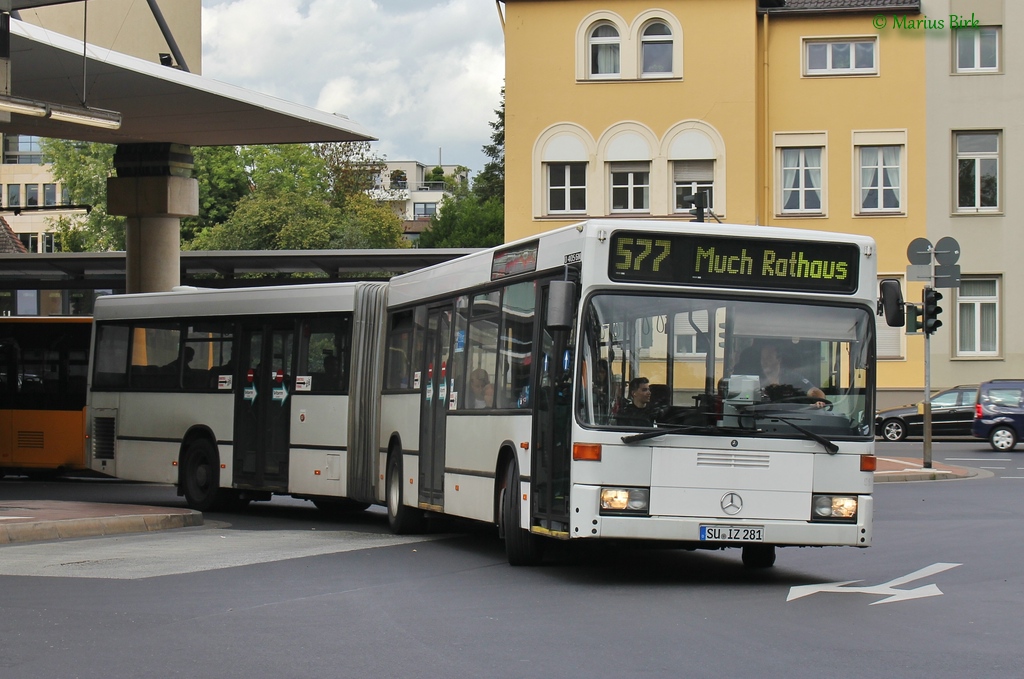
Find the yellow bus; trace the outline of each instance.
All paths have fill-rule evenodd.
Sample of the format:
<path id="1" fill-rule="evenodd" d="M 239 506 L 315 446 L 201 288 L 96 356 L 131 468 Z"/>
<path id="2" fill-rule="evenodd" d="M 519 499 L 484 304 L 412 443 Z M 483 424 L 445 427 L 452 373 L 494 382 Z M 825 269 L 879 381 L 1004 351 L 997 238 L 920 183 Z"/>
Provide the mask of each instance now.
<path id="1" fill-rule="evenodd" d="M 0 475 L 25 474 L 32 476 L 47 476 L 88 467 L 86 456 L 86 384 L 92 319 L 88 317 L 0 317 Z"/>

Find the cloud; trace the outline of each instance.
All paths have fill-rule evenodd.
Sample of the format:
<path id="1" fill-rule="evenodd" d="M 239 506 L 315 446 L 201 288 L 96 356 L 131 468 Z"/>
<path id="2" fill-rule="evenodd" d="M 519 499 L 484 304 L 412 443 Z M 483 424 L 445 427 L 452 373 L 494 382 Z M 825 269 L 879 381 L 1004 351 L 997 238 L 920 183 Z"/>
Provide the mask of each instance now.
<path id="1" fill-rule="evenodd" d="M 504 76 L 504 45 L 495 5 L 479 0 L 203 0 L 204 75 L 294 102 L 350 116 L 381 140 L 374 147 L 391 159 L 436 163 L 439 146 L 445 163 L 463 164 L 478 172 L 486 161 L 480 148 L 491 141 L 489 122 L 494 120 Z"/>

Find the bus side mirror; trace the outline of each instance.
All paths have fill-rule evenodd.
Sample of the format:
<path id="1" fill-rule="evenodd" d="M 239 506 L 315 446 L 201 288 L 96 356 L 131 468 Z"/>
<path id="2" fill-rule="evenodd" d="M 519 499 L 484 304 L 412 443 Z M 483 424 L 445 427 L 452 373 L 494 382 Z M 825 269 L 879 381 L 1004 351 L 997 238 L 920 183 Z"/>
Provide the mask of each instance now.
<path id="1" fill-rule="evenodd" d="M 899 279 L 883 279 L 880 283 L 880 297 L 878 303 L 878 315 L 884 315 L 887 325 L 894 327 L 903 327 L 905 323 L 905 308 Z"/>
<path id="2" fill-rule="evenodd" d="M 554 330 L 568 330 L 572 327 L 575 309 L 575 284 L 571 281 L 550 281 L 549 288 L 548 305 L 545 323 L 547 328 Z"/>

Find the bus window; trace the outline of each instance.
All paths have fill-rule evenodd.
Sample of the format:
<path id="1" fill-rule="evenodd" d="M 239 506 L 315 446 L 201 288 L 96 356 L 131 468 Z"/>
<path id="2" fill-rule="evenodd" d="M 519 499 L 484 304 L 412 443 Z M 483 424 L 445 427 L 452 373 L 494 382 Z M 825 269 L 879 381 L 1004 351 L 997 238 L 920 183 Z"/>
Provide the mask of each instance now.
<path id="1" fill-rule="evenodd" d="M 496 382 L 496 365 L 498 345 L 499 300 L 501 294 L 497 291 L 475 295 L 473 300 L 467 341 L 468 357 L 467 397 L 461 407 L 466 408 L 491 408 L 495 407 L 494 396 L 494 386 Z"/>
<path id="2" fill-rule="evenodd" d="M 302 325 L 299 368 L 298 374 L 310 377 L 309 390 L 314 393 L 347 393 L 350 352 L 350 317 L 331 316 L 304 321 Z"/>
<path id="3" fill-rule="evenodd" d="M 413 339 L 413 310 L 407 310 L 392 314 L 389 327 L 386 362 L 386 374 L 384 384 L 384 389 L 408 389 L 413 387 L 410 378 L 411 355 Z"/>
<path id="4" fill-rule="evenodd" d="M 502 332 L 499 344 L 499 380 L 496 394 L 499 408 L 524 408 L 529 406 L 529 380 L 533 349 L 533 329 L 535 313 L 535 283 L 530 281 L 507 286 L 504 290 L 502 308 Z"/>
<path id="5" fill-rule="evenodd" d="M 469 306 L 469 296 L 462 295 L 456 298 L 454 323 L 453 348 L 447 371 L 447 378 L 449 382 L 449 400 L 448 409 L 460 408 L 459 393 L 466 394 L 471 382 L 463 379 L 465 374 L 466 346 Z M 463 400 L 469 397 L 464 395 Z"/>
<path id="6" fill-rule="evenodd" d="M 103 324 L 98 326 L 96 333 L 96 346 L 93 388 L 122 388 L 128 386 L 128 376 L 127 372 L 130 330 L 128 326 Z"/>
<path id="7" fill-rule="evenodd" d="M 186 331 L 185 351 L 186 363 L 183 370 L 183 385 L 188 389 L 217 390 L 221 375 L 231 375 L 233 368 L 233 326 L 229 323 L 215 321 L 213 322 L 200 322 L 188 325 Z"/>
<path id="8" fill-rule="evenodd" d="M 130 386 L 142 389 L 159 389 L 172 388 L 179 385 L 181 368 L 179 360 L 180 327 L 176 324 L 154 324 L 134 326 L 132 336 Z"/>

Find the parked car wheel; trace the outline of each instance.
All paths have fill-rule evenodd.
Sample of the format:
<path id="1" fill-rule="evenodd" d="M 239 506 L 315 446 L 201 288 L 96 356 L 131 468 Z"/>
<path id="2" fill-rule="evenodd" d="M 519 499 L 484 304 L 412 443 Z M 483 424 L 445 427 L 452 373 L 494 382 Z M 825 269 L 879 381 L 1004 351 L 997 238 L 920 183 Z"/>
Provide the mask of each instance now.
<path id="1" fill-rule="evenodd" d="M 1015 447 L 1017 442 L 1017 434 L 1013 429 L 1007 426 L 998 426 L 993 428 L 989 435 L 989 443 L 993 450 L 1000 452 L 1012 451 Z"/>
<path id="2" fill-rule="evenodd" d="M 907 429 L 905 423 L 897 419 L 888 419 L 883 422 L 882 429 L 882 435 L 886 440 L 895 442 L 904 440 L 907 435 Z"/>

